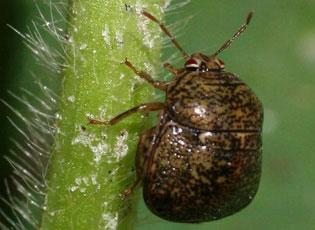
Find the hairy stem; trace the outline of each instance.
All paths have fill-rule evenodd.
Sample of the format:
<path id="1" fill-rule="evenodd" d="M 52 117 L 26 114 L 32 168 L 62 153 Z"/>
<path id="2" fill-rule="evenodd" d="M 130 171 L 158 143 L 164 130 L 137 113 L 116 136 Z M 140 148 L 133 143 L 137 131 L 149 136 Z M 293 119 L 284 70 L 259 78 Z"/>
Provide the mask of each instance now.
<path id="1" fill-rule="evenodd" d="M 71 4 L 70 17 L 71 28 L 67 37 L 69 41 L 67 53 L 68 59 L 68 65 L 65 70 L 62 95 L 58 119 L 58 133 L 47 175 L 48 191 L 41 227 L 43 229 L 118 229 L 128 225 L 128 229 L 132 229 L 132 216 L 135 212 L 131 208 L 130 201 L 121 200 L 120 193 L 134 181 L 134 160 L 139 133 L 149 126 L 148 119 L 139 115 L 134 115 L 111 127 L 94 126 L 88 125 L 88 117 L 107 119 L 140 103 L 152 101 L 154 91 L 146 83 L 138 79 L 132 71 L 120 63 L 126 58 L 140 69 L 145 70 L 154 76 L 155 70 L 159 59 L 160 45 L 159 37 L 161 33 L 157 25 L 153 25 L 139 13 L 140 8 L 145 8 L 161 18 L 161 6 L 162 0 L 149 1 L 145 0 L 137 1 L 133 0 L 128 2 L 132 7 L 128 6 L 122 1 L 79 1 L 73 0 Z"/>

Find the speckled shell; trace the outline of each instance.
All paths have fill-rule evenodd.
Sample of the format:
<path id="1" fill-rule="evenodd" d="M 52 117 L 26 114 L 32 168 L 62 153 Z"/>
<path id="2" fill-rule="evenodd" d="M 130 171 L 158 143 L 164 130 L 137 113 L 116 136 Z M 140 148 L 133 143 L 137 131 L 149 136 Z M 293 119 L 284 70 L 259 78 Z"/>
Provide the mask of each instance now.
<path id="1" fill-rule="evenodd" d="M 227 72 L 202 72 L 200 73 L 196 72 L 184 73 L 178 76 L 168 88 L 167 93 L 167 100 L 168 112 L 172 118 L 184 125 L 195 128 L 207 130 L 261 130 L 263 117 L 262 112 L 262 104 L 250 88 L 235 75 Z"/>
<path id="2" fill-rule="evenodd" d="M 167 91 L 167 106 L 161 114 L 159 123 L 155 130 L 155 139 L 147 138 L 152 143 L 147 153 L 147 163 L 145 167 L 143 190 L 144 200 L 150 210 L 158 216 L 165 219 L 178 222 L 199 222 L 215 220 L 232 214 L 240 210 L 250 203 L 257 191 L 261 172 L 261 134 L 263 114 L 262 106 L 259 100 L 251 90 L 236 75 L 225 72 L 209 72 L 199 73 L 193 72 L 187 73 L 177 76 Z"/>

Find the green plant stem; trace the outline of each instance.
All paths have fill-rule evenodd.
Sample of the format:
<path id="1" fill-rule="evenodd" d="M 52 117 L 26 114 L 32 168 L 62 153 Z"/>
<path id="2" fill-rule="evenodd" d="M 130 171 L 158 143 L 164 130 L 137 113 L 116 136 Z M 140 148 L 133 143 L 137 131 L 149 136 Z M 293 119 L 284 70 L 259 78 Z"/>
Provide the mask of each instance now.
<path id="1" fill-rule="evenodd" d="M 65 71 L 58 125 L 59 131 L 49 167 L 47 179 L 48 187 L 46 204 L 41 225 L 41 229 L 115 229 L 119 227 L 123 229 L 132 229 L 132 216 L 135 212 L 130 210 L 129 201 L 122 200 L 120 196 L 121 192 L 134 181 L 134 161 L 137 143 L 139 134 L 151 123 L 139 115 L 135 115 L 111 127 L 94 126 L 88 125 L 88 115 L 96 118 L 107 119 L 140 103 L 152 101 L 154 90 L 147 84 L 138 78 L 129 68 L 121 64 L 127 57 L 137 68 L 145 70 L 145 62 L 148 71 L 153 75 L 159 59 L 160 45 L 159 39 L 153 37 L 161 33 L 158 26 L 146 23 L 146 19 L 138 14 L 136 8 L 125 7 L 124 1 L 80 1 L 72 0 L 70 14 L 69 44 L 67 52 L 69 62 Z M 150 1 L 143 0 L 143 4 L 147 2 L 146 8 L 152 12 L 160 18 L 161 14 L 157 6 L 152 3 L 162 3 L 162 0 Z M 136 6 L 136 0 L 128 2 L 131 6 Z M 154 43 L 154 49 L 147 48 L 149 43 Z"/>

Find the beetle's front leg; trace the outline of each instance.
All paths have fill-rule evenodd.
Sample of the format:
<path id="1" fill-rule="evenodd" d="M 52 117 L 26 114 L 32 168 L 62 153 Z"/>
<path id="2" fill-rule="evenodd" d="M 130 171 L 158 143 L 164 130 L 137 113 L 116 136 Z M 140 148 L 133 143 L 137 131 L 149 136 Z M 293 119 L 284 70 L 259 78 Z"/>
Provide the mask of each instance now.
<path id="1" fill-rule="evenodd" d="M 155 80 L 147 73 L 146 72 L 137 70 L 133 65 L 133 64 L 126 59 L 124 63 L 127 66 L 137 75 L 141 78 L 145 80 L 149 83 L 154 87 L 164 91 L 166 91 L 168 83 L 169 82 L 163 82 Z"/>
<path id="2" fill-rule="evenodd" d="M 125 118 L 137 112 L 150 112 L 154 111 L 161 110 L 165 107 L 165 104 L 160 102 L 155 102 L 151 103 L 148 103 L 139 105 L 128 110 L 124 112 L 109 120 L 100 120 L 87 118 L 89 119 L 89 124 L 98 125 L 113 125 Z"/>

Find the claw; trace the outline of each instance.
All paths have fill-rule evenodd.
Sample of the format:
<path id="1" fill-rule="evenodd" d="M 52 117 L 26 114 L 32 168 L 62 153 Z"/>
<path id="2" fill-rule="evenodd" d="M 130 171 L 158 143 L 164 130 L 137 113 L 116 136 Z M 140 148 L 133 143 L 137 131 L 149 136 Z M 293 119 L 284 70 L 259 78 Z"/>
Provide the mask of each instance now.
<path id="1" fill-rule="evenodd" d="M 126 58 L 124 59 L 126 60 L 120 63 L 121 64 L 127 65 L 127 63 L 129 63 L 128 59 Z"/>
<path id="2" fill-rule="evenodd" d="M 134 191 L 141 181 L 141 178 L 139 177 L 137 177 L 136 181 L 129 187 L 126 189 L 124 191 L 121 195 L 122 199 L 124 200 L 128 198 L 132 195 Z"/>

